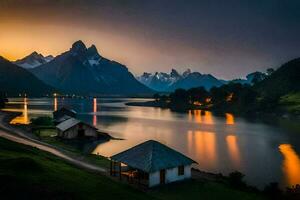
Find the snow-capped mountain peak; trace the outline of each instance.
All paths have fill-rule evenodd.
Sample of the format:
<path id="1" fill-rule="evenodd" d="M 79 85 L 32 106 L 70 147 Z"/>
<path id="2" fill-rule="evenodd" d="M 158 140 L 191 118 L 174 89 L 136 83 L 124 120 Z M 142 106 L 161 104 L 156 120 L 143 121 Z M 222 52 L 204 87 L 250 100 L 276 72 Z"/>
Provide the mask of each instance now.
<path id="1" fill-rule="evenodd" d="M 199 87 L 203 86 L 207 89 L 209 89 L 214 86 L 219 86 L 223 84 L 222 82 L 211 75 L 209 74 L 202 74 L 198 72 L 191 72 L 190 68 L 183 72 L 183 74 L 180 74 L 174 69 L 172 69 L 170 73 L 159 72 L 153 73 L 155 74 L 147 73 L 146 72 L 141 76 L 137 77 L 138 80 L 142 83 L 154 90 L 159 91 L 174 91 L 175 89 L 182 88 L 187 89 L 195 87 Z"/>
<path id="2" fill-rule="evenodd" d="M 29 69 L 34 68 L 41 65 L 51 61 L 54 57 L 51 55 L 49 55 L 45 57 L 41 54 L 35 51 L 34 52 L 27 56 L 14 62 L 14 64 L 15 64 L 26 69 Z"/>

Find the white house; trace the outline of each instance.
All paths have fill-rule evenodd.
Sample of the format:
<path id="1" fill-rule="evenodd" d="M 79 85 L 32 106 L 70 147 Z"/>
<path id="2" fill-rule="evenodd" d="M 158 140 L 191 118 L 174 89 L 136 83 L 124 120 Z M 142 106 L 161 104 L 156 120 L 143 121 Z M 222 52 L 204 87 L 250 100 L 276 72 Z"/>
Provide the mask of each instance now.
<path id="1" fill-rule="evenodd" d="M 111 157 L 111 175 L 119 174 L 120 180 L 123 176 L 127 176 L 128 179 L 138 179 L 139 184 L 141 182 L 145 184 L 150 187 L 182 180 L 191 178 L 191 166 L 195 161 L 176 151 L 154 140 L 150 140 L 145 142 L 122 152 Z"/>

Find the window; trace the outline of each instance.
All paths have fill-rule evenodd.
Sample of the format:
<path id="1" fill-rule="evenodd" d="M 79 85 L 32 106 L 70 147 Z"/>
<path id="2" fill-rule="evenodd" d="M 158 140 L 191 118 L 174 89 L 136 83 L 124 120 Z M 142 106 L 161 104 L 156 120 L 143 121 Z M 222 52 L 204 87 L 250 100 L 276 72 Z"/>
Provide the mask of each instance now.
<path id="1" fill-rule="evenodd" d="M 184 175 L 184 166 L 179 166 L 178 169 L 178 175 L 181 176 L 179 175 Z"/>

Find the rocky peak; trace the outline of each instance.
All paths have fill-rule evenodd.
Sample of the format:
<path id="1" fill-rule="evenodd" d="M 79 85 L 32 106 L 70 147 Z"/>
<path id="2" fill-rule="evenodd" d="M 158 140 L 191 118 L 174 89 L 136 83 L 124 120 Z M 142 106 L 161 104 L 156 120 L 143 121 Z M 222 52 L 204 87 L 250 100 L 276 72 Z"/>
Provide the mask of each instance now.
<path id="1" fill-rule="evenodd" d="M 190 73 L 191 75 L 191 70 L 189 69 L 187 69 L 187 70 L 183 72 L 183 77 L 187 77 Z"/>
<path id="2" fill-rule="evenodd" d="M 100 56 L 97 49 L 95 45 L 93 45 L 87 49 L 87 56 L 92 58 L 96 58 L 95 59 L 100 57 Z"/>
<path id="3" fill-rule="evenodd" d="M 180 74 L 174 69 L 172 69 L 170 74 L 172 78 L 173 77 L 180 77 Z"/>
<path id="4" fill-rule="evenodd" d="M 85 52 L 87 49 L 84 43 L 80 40 L 78 41 L 77 41 L 74 43 L 73 44 L 71 50 L 70 50 L 71 52 L 76 54 L 79 53 Z"/>

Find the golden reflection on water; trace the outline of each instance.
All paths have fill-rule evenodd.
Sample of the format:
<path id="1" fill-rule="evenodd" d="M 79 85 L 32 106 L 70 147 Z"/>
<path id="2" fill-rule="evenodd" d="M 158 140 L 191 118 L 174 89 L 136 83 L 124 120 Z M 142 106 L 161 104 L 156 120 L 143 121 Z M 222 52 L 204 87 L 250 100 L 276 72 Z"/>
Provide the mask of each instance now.
<path id="1" fill-rule="evenodd" d="M 214 124 L 214 122 L 212 114 L 210 111 L 197 110 L 193 110 L 193 115 L 191 111 L 189 111 L 189 120 L 190 120 L 194 117 L 195 122 L 201 124 Z"/>
<path id="2" fill-rule="evenodd" d="M 230 158 L 232 161 L 232 162 L 236 168 L 239 168 L 240 166 L 240 153 L 239 148 L 237 142 L 237 137 L 234 135 L 227 135 L 226 137 L 226 141 L 227 145 Z"/>
<path id="3" fill-rule="evenodd" d="M 93 126 L 97 126 L 97 100 L 95 97 L 93 100 Z"/>
<path id="4" fill-rule="evenodd" d="M 54 111 L 57 111 L 58 107 L 57 100 L 56 96 L 54 99 Z"/>
<path id="5" fill-rule="evenodd" d="M 22 115 L 19 116 L 13 119 L 10 123 L 13 124 L 29 124 L 28 109 L 28 104 L 26 96 L 23 100 L 23 106 Z"/>
<path id="6" fill-rule="evenodd" d="M 229 125 L 234 125 L 235 123 L 234 115 L 229 113 L 227 113 L 225 114 L 226 120 L 226 124 Z"/>
<path id="7" fill-rule="evenodd" d="M 216 136 L 214 132 L 200 131 L 188 131 L 187 137 L 188 143 L 188 150 L 189 152 L 193 150 L 195 151 L 195 154 L 201 165 L 205 165 L 205 167 L 209 167 L 214 168 L 216 164 L 217 158 L 217 153 Z"/>
<path id="8" fill-rule="evenodd" d="M 290 144 L 282 144 L 279 146 L 279 150 L 282 154 L 284 158 L 282 165 L 282 169 L 285 176 L 286 181 L 289 186 L 300 184 L 300 159 L 299 157 L 293 148 Z"/>

